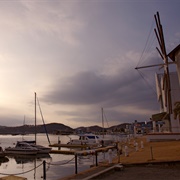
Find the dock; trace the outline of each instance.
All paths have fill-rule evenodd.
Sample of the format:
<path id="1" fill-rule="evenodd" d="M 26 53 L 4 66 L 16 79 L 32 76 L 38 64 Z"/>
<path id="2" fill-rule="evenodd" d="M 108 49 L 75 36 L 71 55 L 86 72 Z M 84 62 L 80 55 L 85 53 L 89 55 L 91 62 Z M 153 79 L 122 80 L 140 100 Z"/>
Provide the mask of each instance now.
<path id="1" fill-rule="evenodd" d="M 117 147 L 115 146 L 108 146 L 90 149 L 88 147 L 90 146 L 84 145 L 77 145 L 61 144 L 52 144 L 54 145 L 50 145 L 50 147 L 55 147 L 62 148 L 60 147 L 71 148 L 76 148 L 74 149 L 64 150 L 58 149 L 60 150 L 51 150 L 50 153 L 55 154 L 64 154 L 69 155 L 67 154 L 72 155 L 80 154 L 83 155 L 94 154 L 100 152 L 105 152 L 109 150 L 110 149 L 114 149 Z M 81 150 L 77 149 L 79 150 L 74 150 L 77 148 L 81 148 Z"/>
<path id="2" fill-rule="evenodd" d="M 134 139 L 129 143 L 123 144 L 128 146 L 130 150 L 131 148 L 134 150 L 129 151 L 129 156 L 125 156 L 123 147 L 123 154 L 119 157 L 114 157 L 114 158 L 111 164 L 107 162 L 101 163 L 97 166 L 94 166 L 87 170 L 77 173 L 79 174 L 70 175 L 58 180 L 72 180 L 72 179 L 76 180 L 83 179 L 81 180 L 98 179 L 102 179 L 106 180 L 113 179 L 119 179 L 123 180 L 132 179 L 142 179 L 151 180 L 153 176 L 155 180 L 156 179 L 176 180 L 180 178 L 179 170 L 180 164 L 180 140 L 171 141 L 149 142 L 146 140 L 147 136 L 143 136 L 135 139 L 139 146 L 142 140 L 144 144 L 144 148 L 139 148 L 138 152 L 134 149 Z M 119 166 L 119 164 L 125 168 L 125 169 L 114 169 L 114 167 Z"/>
<path id="3" fill-rule="evenodd" d="M 76 151 L 74 150 L 52 150 L 51 149 L 50 154 L 63 154 L 70 155 L 74 155 Z"/>
<path id="4" fill-rule="evenodd" d="M 75 144 L 77 145 L 73 144 L 57 144 L 59 143 L 55 144 L 49 145 L 49 147 L 53 147 L 62 148 L 60 147 L 69 148 L 79 148 L 83 149 L 88 148 L 93 146 L 91 144 L 91 146 L 86 144 L 80 145 L 82 144 Z"/>

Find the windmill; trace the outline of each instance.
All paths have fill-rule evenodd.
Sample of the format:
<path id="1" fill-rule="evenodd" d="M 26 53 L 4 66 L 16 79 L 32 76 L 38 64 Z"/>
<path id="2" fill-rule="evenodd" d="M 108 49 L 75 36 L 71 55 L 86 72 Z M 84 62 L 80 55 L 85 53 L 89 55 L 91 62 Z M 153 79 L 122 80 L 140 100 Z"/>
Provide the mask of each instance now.
<path id="1" fill-rule="evenodd" d="M 169 64 L 174 64 L 174 62 L 168 62 L 168 56 L 166 52 L 166 48 L 164 38 L 163 30 L 160 19 L 160 18 L 158 11 L 156 15 L 154 15 L 154 16 L 156 24 L 156 28 L 154 29 L 157 40 L 158 40 L 159 48 L 157 46 L 156 48 L 159 54 L 163 61 L 163 63 L 162 64 L 158 64 L 140 67 L 136 67 L 135 69 L 137 70 L 143 68 L 148 68 L 158 66 L 162 68 L 163 68 L 164 71 L 162 79 L 162 86 L 160 87 L 159 88 L 163 88 L 160 90 L 163 90 L 164 94 L 163 98 L 162 99 L 162 95 L 160 91 L 158 91 L 158 87 L 157 83 L 156 82 L 158 97 L 159 95 L 158 100 L 161 101 L 161 108 L 163 112 L 154 115 L 153 114 L 151 119 L 154 120 L 154 121 L 167 119 L 169 122 L 169 131 L 172 131 L 171 122 L 172 107 L 171 88 L 170 78 L 169 71 Z M 159 84 L 157 77 L 156 79 Z"/>

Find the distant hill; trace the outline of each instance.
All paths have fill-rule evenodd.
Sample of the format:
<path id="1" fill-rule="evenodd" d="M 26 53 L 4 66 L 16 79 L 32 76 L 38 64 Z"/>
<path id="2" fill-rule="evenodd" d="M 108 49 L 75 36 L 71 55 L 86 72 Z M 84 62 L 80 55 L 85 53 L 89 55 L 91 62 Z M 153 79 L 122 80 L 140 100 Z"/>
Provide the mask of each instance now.
<path id="1" fill-rule="evenodd" d="M 102 131 L 103 128 L 99 126 L 95 125 L 97 126 L 83 127 L 79 127 L 75 129 L 76 133 L 77 131 L 90 132 L 97 132 Z"/>
<path id="2" fill-rule="evenodd" d="M 13 135 L 18 134 L 34 134 L 36 130 L 37 133 L 45 133 L 47 129 L 47 132 L 53 134 L 51 133 L 55 134 L 62 131 L 71 132 L 71 133 L 75 131 L 70 127 L 63 124 L 57 123 L 49 123 L 51 124 L 46 124 L 46 126 L 42 125 L 38 125 L 37 124 L 36 129 L 35 131 L 35 126 L 33 125 L 27 125 L 12 127 L 0 126 L 0 134 L 15 134 Z"/>
<path id="3" fill-rule="evenodd" d="M 48 123 L 50 124 L 46 124 L 46 126 L 42 125 L 37 125 L 35 131 L 35 126 L 33 125 L 28 125 L 18 126 L 14 127 L 0 126 L 0 134 L 14 134 L 12 135 L 21 134 L 34 134 L 36 130 L 37 133 L 46 133 L 46 129 L 49 134 L 71 134 L 79 131 L 84 132 L 102 132 L 103 130 L 103 128 L 99 126 L 95 125 L 96 126 L 84 127 L 79 127 L 74 129 L 70 127 L 60 123 Z M 131 125 L 128 123 L 122 123 L 124 124 L 115 125 L 117 126 L 112 126 L 108 128 L 104 128 L 105 131 L 113 131 L 119 129 L 126 128 L 127 125 Z"/>
<path id="4" fill-rule="evenodd" d="M 123 123 L 118 125 L 112 126 L 109 128 L 108 129 L 112 130 L 124 128 L 124 129 L 128 126 L 132 124 L 128 123 Z"/>

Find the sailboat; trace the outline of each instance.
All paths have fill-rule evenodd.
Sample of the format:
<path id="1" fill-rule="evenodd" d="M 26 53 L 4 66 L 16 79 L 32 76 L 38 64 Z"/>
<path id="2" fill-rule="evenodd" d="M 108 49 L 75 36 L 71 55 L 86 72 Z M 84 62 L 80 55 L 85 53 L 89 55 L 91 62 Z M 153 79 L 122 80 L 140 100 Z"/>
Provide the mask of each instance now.
<path id="1" fill-rule="evenodd" d="M 102 134 L 103 138 L 102 136 L 101 141 L 102 146 L 114 145 L 112 144 L 114 144 L 114 140 L 111 136 L 111 138 L 106 138 L 105 135 L 104 121 L 104 115 L 105 117 L 104 110 L 105 109 L 101 108 L 102 118 L 102 126 L 103 130 Z"/>
<path id="2" fill-rule="evenodd" d="M 37 120 L 36 119 L 36 111 L 37 113 L 36 108 L 37 101 L 38 103 L 41 115 L 44 125 L 46 132 L 46 134 L 48 138 L 49 143 L 50 145 L 50 141 L 49 138 L 47 134 L 47 131 L 45 125 L 44 120 L 40 106 L 39 102 L 37 98 L 36 91 L 35 93 L 35 140 L 33 141 L 22 141 L 26 143 L 27 143 L 33 147 L 38 149 L 37 153 L 40 154 L 44 154 L 48 153 L 46 154 L 50 153 L 50 152 L 52 148 L 43 146 L 42 145 L 38 145 L 36 144 L 37 140 L 37 136 L 36 125 Z"/>

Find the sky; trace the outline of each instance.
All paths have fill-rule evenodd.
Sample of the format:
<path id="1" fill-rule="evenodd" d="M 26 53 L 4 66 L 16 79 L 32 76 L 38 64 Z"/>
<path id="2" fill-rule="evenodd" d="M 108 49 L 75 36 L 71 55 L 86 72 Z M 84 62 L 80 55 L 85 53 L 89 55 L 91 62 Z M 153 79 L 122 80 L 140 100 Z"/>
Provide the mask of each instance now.
<path id="1" fill-rule="evenodd" d="M 82 126 L 90 126 L 97 125 L 102 126 L 102 107 L 104 112 L 105 126 L 111 126 L 123 123 L 130 123 L 136 120 L 141 122 L 150 120 L 151 115 L 159 112 L 159 106 L 155 89 L 155 79 L 154 75 L 155 71 L 161 71 L 157 68 L 155 69 L 147 68 L 140 70 L 134 70 L 137 67 L 163 62 L 157 51 L 158 43 L 153 29 L 156 27 L 154 16 L 158 11 L 160 15 L 161 22 L 163 29 L 167 52 L 173 50 L 180 42 L 180 22 L 179 24 L 180 13 L 179 9 L 180 5 L 180 0 L 0 0 L 0 126 L 20 126 L 24 124 L 34 124 L 34 94 L 36 91 L 45 123 L 61 123 L 74 128 Z M 38 105 L 37 116 L 37 123 L 42 125 L 42 120 Z"/>

